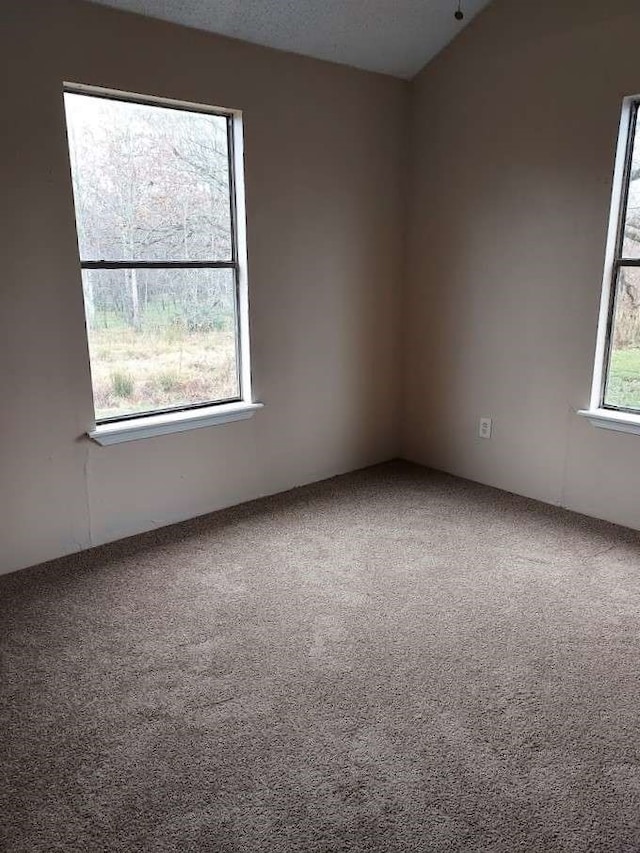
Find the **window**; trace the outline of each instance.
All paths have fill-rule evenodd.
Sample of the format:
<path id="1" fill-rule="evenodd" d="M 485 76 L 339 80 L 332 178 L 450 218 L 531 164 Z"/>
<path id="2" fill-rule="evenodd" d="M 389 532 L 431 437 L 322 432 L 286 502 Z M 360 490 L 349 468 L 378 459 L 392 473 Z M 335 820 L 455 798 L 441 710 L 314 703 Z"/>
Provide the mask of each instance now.
<path id="1" fill-rule="evenodd" d="M 120 435 L 135 426 L 207 424 L 207 416 L 243 412 L 251 401 L 248 347 L 246 275 L 241 184 L 241 128 L 239 114 L 67 86 L 64 95 L 94 403 L 97 436 Z"/>
<path id="2" fill-rule="evenodd" d="M 595 425 L 631 432 L 640 432 L 640 124 L 638 120 L 639 98 L 627 98 L 624 103 L 615 172 L 595 366 L 590 409 L 584 412 Z"/>

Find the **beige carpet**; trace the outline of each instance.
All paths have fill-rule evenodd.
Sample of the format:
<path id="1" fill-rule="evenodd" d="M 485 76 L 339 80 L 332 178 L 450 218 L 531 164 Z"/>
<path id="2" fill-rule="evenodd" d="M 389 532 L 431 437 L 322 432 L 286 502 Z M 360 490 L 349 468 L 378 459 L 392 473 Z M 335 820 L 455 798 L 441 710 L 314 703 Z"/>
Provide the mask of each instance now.
<path id="1" fill-rule="evenodd" d="M 638 853 L 640 846 L 640 535 L 403 463 L 382 466 L 230 510 L 0 579 L 2 668 L 0 695 L 0 847 L 8 853 L 135 851 L 238 853 L 343 853 L 414 851 L 489 853 Z"/>

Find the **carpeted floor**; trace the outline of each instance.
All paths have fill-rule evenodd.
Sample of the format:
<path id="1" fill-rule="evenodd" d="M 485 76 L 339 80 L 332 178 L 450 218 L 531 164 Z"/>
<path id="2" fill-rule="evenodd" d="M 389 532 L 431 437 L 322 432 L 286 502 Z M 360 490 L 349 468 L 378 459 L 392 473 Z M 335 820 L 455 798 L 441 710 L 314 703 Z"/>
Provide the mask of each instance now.
<path id="1" fill-rule="evenodd" d="M 0 844 L 7 853 L 138 851 L 236 853 L 346 853 L 407 851 L 497 853 L 638 853 L 640 843 L 640 534 L 399 462 L 377 467 L 0 578 L 2 669 L 0 693 Z"/>

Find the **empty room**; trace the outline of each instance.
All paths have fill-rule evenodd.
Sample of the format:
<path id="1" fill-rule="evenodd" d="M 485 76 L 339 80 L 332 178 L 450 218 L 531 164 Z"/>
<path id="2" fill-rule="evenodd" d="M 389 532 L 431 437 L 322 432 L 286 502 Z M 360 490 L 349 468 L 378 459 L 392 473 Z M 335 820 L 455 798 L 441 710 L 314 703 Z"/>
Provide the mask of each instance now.
<path id="1" fill-rule="evenodd" d="M 635 0 L 5 0 L 0 5 L 0 55 L 3 67 L 0 318 L 0 850 L 21 853 L 640 853 L 640 7 Z"/>

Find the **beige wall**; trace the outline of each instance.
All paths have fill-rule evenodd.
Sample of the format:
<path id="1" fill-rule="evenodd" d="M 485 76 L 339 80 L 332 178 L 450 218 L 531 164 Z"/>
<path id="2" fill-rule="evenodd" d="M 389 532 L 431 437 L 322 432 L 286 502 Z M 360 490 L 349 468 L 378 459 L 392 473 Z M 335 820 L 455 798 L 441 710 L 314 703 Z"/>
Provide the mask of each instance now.
<path id="1" fill-rule="evenodd" d="M 7 0 L 2 4 L 4 93 L 0 161 L 3 171 L 1 194 L 0 425 L 0 571 L 6 571 L 397 455 L 398 430 L 397 293 L 401 280 L 403 217 L 401 190 L 408 86 L 400 81 L 263 49 L 69 0 Z M 61 92 L 63 79 L 244 110 L 252 336 L 255 395 L 266 407 L 249 421 L 103 448 L 81 437 L 93 417 Z"/>
<path id="2" fill-rule="evenodd" d="M 10 0 L 3 5 L 3 78 L 10 84 L 3 98 L 1 222 L 0 399 L 0 571 L 6 571 L 397 455 L 527 495 L 640 528 L 640 439 L 595 429 L 574 413 L 588 402 L 617 124 L 623 95 L 640 93 L 640 11 L 635 0 L 497 0 L 409 86 L 399 81 L 271 51 L 69 0 Z M 81 437 L 91 421 L 91 395 L 61 97 L 63 79 L 245 110 L 252 337 L 255 391 L 267 406 L 250 421 L 101 449 Z M 403 203 L 406 138 L 413 147 L 408 212 Z M 477 439 L 477 420 L 483 414 L 495 418 L 492 441 Z M 405 235 L 408 239 L 409 276 L 403 274 Z"/>
<path id="3" fill-rule="evenodd" d="M 562 0 L 497 0 L 413 82 L 413 168 L 410 210 L 410 273 L 404 320 L 406 336 L 402 455 L 459 475 L 635 527 L 640 527 L 640 438 L 596 429 L 574 412 L 588 404 L 602 274 L 614 155 L 622 97 L 640 93 L 640 8 L 635 0 Z M 476 438 L 479 416 L 494 417 L 494 437 L 490 442 Z"/>

